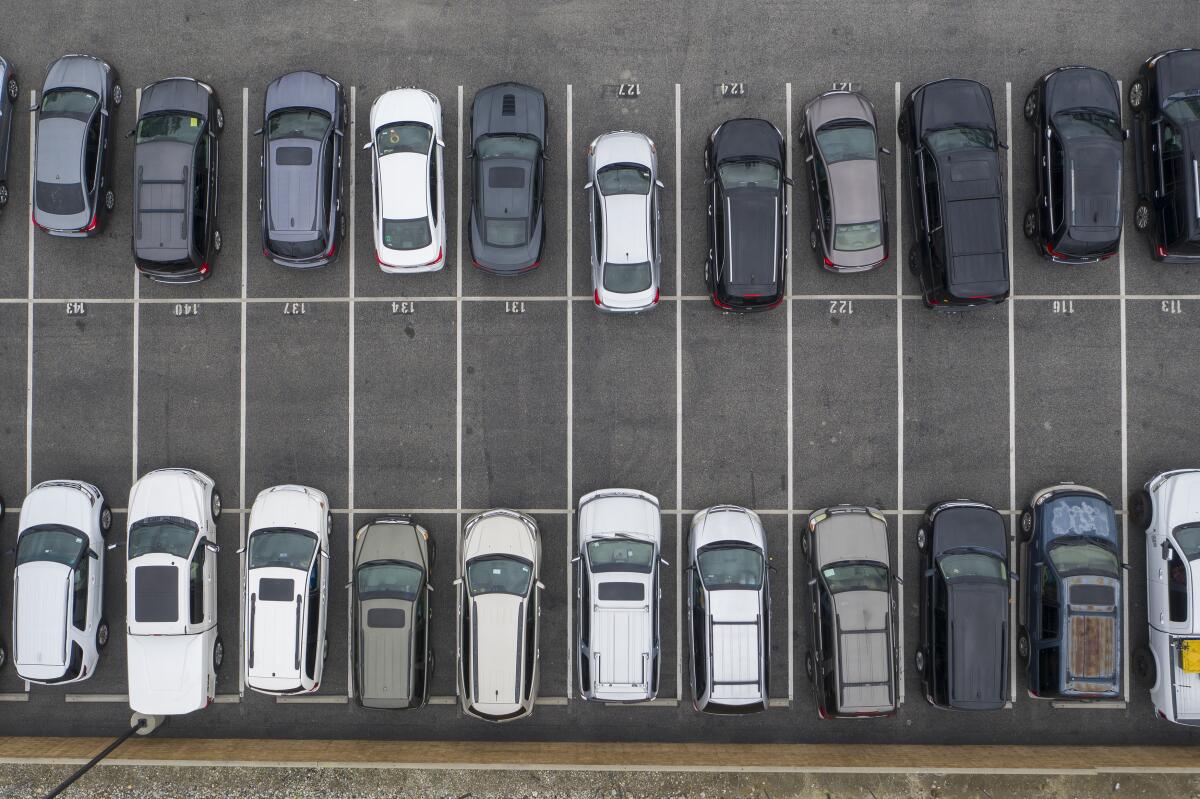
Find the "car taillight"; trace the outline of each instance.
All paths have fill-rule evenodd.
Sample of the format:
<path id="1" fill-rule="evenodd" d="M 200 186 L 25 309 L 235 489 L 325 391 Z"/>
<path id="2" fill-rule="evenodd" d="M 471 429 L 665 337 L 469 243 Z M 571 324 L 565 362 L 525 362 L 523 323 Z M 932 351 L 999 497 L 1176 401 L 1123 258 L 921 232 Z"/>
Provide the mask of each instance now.
<path id="1" fill-rule="evenodd" d="M 210 268 L 207 262 L 201 264 L 199 268 L 199 273 L 202 275 L 207 275 Z"/>
<path id="2" fill-rule="evenodd" d="M 1099 260 L 1104 261 L 1102 260 L 1107 260 L 1115 256 L 1118 252 L 1112 252 L 1106 253 L 1099 256 Z"/>
<path id="3" fill-rule="evenodd" d="M 269 259 L 271 256 L 269 250 L 264 246 L 264 247 L 262 252 L 264 257 Z"/>
<path id="4" fill-rule="evenodd" d="M 88 225 L 83 228 L 83 232 L 90 232 L 94 231 L 97 227 L 98 221 L 98 213 L 94 213 L 92 218 Z"/>
<path id="5" fill-rule="evenodd" d="M 34 226 L 43 231 L 47 231 L 49 229 L 37 222 L 35 215 L 31 212 L 31 221 Z"/>
<path id="6" fill-rule="evenodd" d="M 443 255 L 443 251 L 439 246 L 439 250 L 437 256 L 432 260 L 426 263 L 426 265 L 432 265 L 441 262 Z"/>
<path id="7" fill-rule="evenodd" d="M 725 310 L 734 310 L 732 306 L 720 300 L 716 294 L 717 293 L 712 293 L 712 299 L 713 303 L 718 307 Z"/>
<path id="8" fill-rule="evenodd" d="M 337 241 L 336 236 L 328 251 L 325 256 L 328 260 L 329 259 L 333 258 L 336 252 L 337 248 Z"/>
<path id="9" fill-rule="evenodd" d="M 651 304 L 656 305 L 660 302 L 660 290 L 656 289 L 654 297 Z"/>
<path id="10" fill-rule="evenodd" d="M 828 257 L 824 257 L 823 260 L 825 267 L 836 267 L 835 263 L 830 259 Z"/>
<path id="11" fill-rule="evenodd" d="M 596 289 L 593 294 L 594 304 L 597 306 L 601 306 L 601 301 L 599 291 L 600 290 Z"/>
<path id="12" fill-rule="evenodd" d="M 483 268 L 483 265 L 479 262 L 473 257 L 472 257 L 471 261 L 473 266 L 477 268 Z"/>
<path id="13" fill-rule="evenodd" d="M 1050 256 L 1058 258 L 1065 258 L 1070 257 L 1055 250 L 1049 242 L 1045 246 L 1046 251 Z"/>
<path id="14" fill-rule="evenodd" d="M 743 295 L 744 298 L 749 299 L 756 299 L 761 297 L 763 295 L 756 293 L 748 293 Z"/>
<path id="15" fill-rule="evenodd" d="M 1168 257 L 1168 251 L 1165 245 L 1160 244 L 1156 248 L 1157 255 L 1162 258 Z"/>
<path id="16" fill-rule="evenodd" d="M 1156 710 L 1156 714 L 1160 719 L 1167 720 L 1167 717 L 1164 712 L 1160 710 Z"/>
<path id="17" fill-rule="evenodd" d="M 377 249 L 375 252 L 375 258 L 377 262 L 381 267 L 388 266 L 382 259 Z"/>

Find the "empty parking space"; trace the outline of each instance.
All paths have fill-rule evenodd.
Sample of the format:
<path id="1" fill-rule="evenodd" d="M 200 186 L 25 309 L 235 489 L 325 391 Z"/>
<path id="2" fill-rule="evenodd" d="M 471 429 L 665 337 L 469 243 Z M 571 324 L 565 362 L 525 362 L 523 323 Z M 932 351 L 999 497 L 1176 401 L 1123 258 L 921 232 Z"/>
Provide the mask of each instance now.
<path id="1" fill-rule="evenodd" d="M 540 698 L 559 698 L 567 696 L 568 666 L 567 658 L 568 616 L 573 606 L 572 597 L 567 594 L 568 571 L 572 566 L 565 557 L 567 541 L 567 520 L 565 514 L 539 514 L 534 517 L 539 530 L 542 558 L 539 578 L 545 587 L 540 597 L 539 666 L 539 687 L 538 694 Z"/>
<path id="2" fill-rule="evenodd" d="M 0 484 L 3 488 L 3 500 L 7 506 L 20 507 L 26 485 L 26 386 L 28 363 L 28 306 L 21 304 L 0 304 L 0 363 L 0 407 L 4 407 L 6 419 L 0 426 L 0 448 L 8 454 L 0 463 Z"/>
<path id="3" fill-rule="evenodd" d="M 11 694 L 25 694 L 25 683 L 16 672 L 15 668 L 0 669 L 0 696 Z M 0 613 L 0 638 L 6 654 L 6 660 L 13 657 L 14 638 L 11 612 Z M 6 511 L 3 519 L 0 523 L 0 531 L 3 535 L 5 542 L 10 542 L 15 545 L 19 524 L 19 511 L 8 511 L 6 505 Z M 13 568 L 0 569 L 0 595 L 7 599 L 13 596 L 15 573 Z M 14 508 L 22 499 L 18 497 L 14 499 Z"/>

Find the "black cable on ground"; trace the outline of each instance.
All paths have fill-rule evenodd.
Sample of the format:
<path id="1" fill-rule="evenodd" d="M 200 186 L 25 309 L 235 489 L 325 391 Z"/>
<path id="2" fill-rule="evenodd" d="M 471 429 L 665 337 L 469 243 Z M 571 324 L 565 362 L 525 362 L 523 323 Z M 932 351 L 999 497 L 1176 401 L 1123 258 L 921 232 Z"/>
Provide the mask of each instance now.
<path id="1" fill-rule="evenodd" d="M 146 723 L 145 719 L 138 719 L 137 724 L 131 727 L 99 753 L 65 780 L 45 795 L 42 799 L 53 799 L 58 796 L 124 742 L 138 732 Z"/>

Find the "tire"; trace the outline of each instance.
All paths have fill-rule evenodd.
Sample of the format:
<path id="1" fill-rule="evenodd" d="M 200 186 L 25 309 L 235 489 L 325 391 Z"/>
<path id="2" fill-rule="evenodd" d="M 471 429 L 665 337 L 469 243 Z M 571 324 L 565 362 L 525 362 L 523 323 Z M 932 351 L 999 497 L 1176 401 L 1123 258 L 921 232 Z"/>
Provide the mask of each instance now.
<path id="1" fill-rule="evenodd" d="M 915 276 L 920 277 L 920 272 L 919 257 L 917 245 L 914 244 L 910 246 L 908 257 L 908 270 Z"/>
<path id="2" fill-rule="evenodd" d="M 220 669 L 223 662 L 223 657 L 224 651 L 222 638 L 218 637 L 214 643 L 213 650 L 213 666 L 215 672 Z"/>
<path id="3" fill-rule="evenodd" d="M 1137 111 L 1141 109 L 1145 102 L 1145 82 L 1141 79 L 1137 79 L 1131 83 L 1128 92 L 1128 99 L 1131 110 Z"/>
<path id="4" fill-rule="evenodd" d="M 1033 516 L 1031 510 L 1023 510 L 1020 520 L 1020 526 L 1021 540 L 1026 541 L 1030 540 L 1033 528 Z"/>
<path id="5" fill-rule="evenodd" d="M 15 76 L 10 76 L 6 87 L 7 95 L 11 101 L 16 102 L 19 98 L 19 85 Z"/>
<path id="6" fill-rule="evenodd" d="M 113 88 L 112 93 L 112 98 L 114 106 L 118 106 L 121 104 L 123 97 L 123 91 L 120 85 L 116 84 Z"/>
<path id="7" fill-rule="evenodd" d="M 1139 647 L 1131 654 L 1131 671 L 1136 683 L 1147 691 L 1157 682 L 1157 671 L 1155 661 L 1149 649 L 1145 647 Z"/>
<path id="8" fill-rule="evenodd" d="M 1134 214 L 1134 225 L 1137 230 L 1142 233 L 1146 233 L 1150 227 L 1152 212 L 1150 204 L 1146 199 L 1139 199 Z"/>
<path id="9" fill-rule="evenodd" d="M 213 121 L 214 130 L 219 134 L 224 131 L 224 119 L 223 110 L 219 105 L 215 111 Z"/>
<path id="10" fill-rule="evenodd" d="M 0 668 L 2 668 L 6 661 L 6 651 L 2 643 L 0 643 Z"/>
<path id="11" fill-rule="evenodd" d="M 925 550 L 927 543 L 927 534 L 925 528 L 922 527 L 918 529 L 916 536 L 916 542 L 919 550 Z"/>
<path id="12" fill-rule="evenodd" d="M 220 516 L 222 508 L 222 499 L 219 491 L 214 486 L 210 499 L 210 512 L 215 524 Z"/>
<path id="13" fill-rule="evenodd" d="M 1025 120 L 1031 125 L 1036 125 L 1040 102 L 1036 89 L 1028 94 L 1024 103 L 1023 112 Z"/>
<path id="14" fill-rule="evenodd" d="M 1018 632 L 1017 643 L 1017 655 L 1019 659 L 1027 665 L 1030 658 L 1030 644 L 1028 634 L 1024 627 L 1021 627 Z"/>
<path id="15" fill-rule="evenodd" d="M 105 192 L 104 197 L 104 205 L 106 211 L 111 212 L 115 206 L 115 193 L 110 189 Z"/>
<path id="16" fill-rule="evenodd" d="M 1130 499 L 1130 518 L 1135 527 L 1143 531 L 1148 530 L 1153 520 L 1153 507 L 1151 498 L 1148 491 L 1141 489 L 1134 493 Z"/>
<path id="17" fill-rule="evenodd" d="M 1038 223 L 1037 214 L 1034 209 L 1030 209 L 1025 212 L 1023 223 L 1023 232 L 1026 238 L 1032 240 L 1036 239 L 1038 231 Z"/>
<path id="18" fill-rule="evenodd" d="M 817 233 L 815 229 L 810 229 L 809 241 L 810 247 L 813 251 L 817 251 L 819 243 Z"/>
<path id="19" fill-rule="evenodd" d="M 909 125 L 907 117 L 903 112 L 897 124 L 897 133 L 899 140 L 903 143 L 907 143 L 909 136 Z"/>
<path id="20" fill-rule="evenodd" d="M 925 664 L 925 655 L 924 650 L 918 649 L 914 656 L 914 667 L 918 674 L 924 674 Z"/>
<path id="21" fill-rule="evenodd" d="M 339 227 L 339 239 L 343 240 L 347 237 L 348 229 L 345 213 L 339 213 L 338 221 Z"/>
<path id="22" fill-rule="evenodd" d="M 437 552 L 436 542 L 431 535 L 427 543 L 428 544 L 429 562 L 429 570 L 432 574 L 436 560 Z"/>
<path id="23" fill-rule="evenodd" d="M 811 682 L 815 682 L 815 665 L 813 656 L 811 651 L 805 653 L 805 672 L 807 679 Z"/>
<path id="24" fill-rule="evenodd" d="M 812 547 L 811 536 L 811 532 L 807 530 L 804 530 L 801 536 L 801 542 L 800 540 L 802 554 L 806 561 L 811 562 L 811 553 Z"/>
<path id="25" fill-rule="evenodd" d="M 7 205 L 9 198 L 9 191 L 6 183 L 1 181 L 0 182 L 0 207 Z"/>
<path id="26" fill-rule="evenodd" d="M 218 253 L 221 251 L 222 243 L 222 237 L 219 229 L 214 229 L 212 241 L 213 249 L 214 253 Z"/>
<path id="27" fill-rule="evenodd" d="M 97 650 L 103 650 L 109 641 L 109 626 L 106 620 L 102 618 L 97 628 L 96 635 L 96 644 Z"/>
<path id="28" fill-rule="evenodd" d="M 103 504 L 99 513 L 99 525 L 102 538 L 106 538 L 111 529 L 112 523 L 112 510 L 107 504 Z"/>

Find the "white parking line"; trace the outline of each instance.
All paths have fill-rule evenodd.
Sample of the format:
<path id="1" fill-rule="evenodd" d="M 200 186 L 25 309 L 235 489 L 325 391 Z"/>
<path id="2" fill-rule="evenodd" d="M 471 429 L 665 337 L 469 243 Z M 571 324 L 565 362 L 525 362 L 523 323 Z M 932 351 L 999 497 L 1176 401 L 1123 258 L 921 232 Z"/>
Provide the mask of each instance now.
<path id="1" fill-rule="evenodd" d="M 132 317 L 133 321 L 132 342 L 131 427 L 131 483 L 138 480 L 139 424 L 139 403 L 140 381 L 139 371 L 140 313 L 140 274 L 136 267 L 133 271 L 133 298 Z M 140 103 L 142 90 L 139 86 L 135 92 L 135 120 L 140 112 Z"/>
<path id="2" fill-rule="evenodd" d="M 683 306 L 679 298 L 682 292 L 681 207 L 680 187 L 682 182 L 681 171 L 681 84 L 675 83 L 675 200 L 676 312 L 676 498 L 675 507 L 680 510 L 683 506 L 682 476 L 683 472 L 682 450 L 683 410 L 682 375 L 682 320 Z M 683 663 L 682 628 L 682 550 L 683 522 L 681 513 L 676 513 L 676 552 L 675 571 L 676 593 L 676 696 L 681 699 L 683 695 L 682 679 Z"/>
<path id="3" fill-rule="evenodd" d="M 1127 318 L 1125 242 L 1124 218 L 1118 250 L 1118 263 L 1120 302 L 1120 387 L 1121 409 L 1121 487 L 1122 529 L 1122 563 L 1128 563 L 1129 519 L 1128 507 L 1129 489 L 1127 358 Z M 1128 703 L 1130 695 L 1130 685 L 1129 600 L 1127 595 L 1122 604 L 1122 639 L 1123 643 L 1122 662 L 1123 682 L 1122 697 Z M 1123 82 L 1118 80 L 1118 97 L 1124 97 Z M 1121 109 L 1122 127 L 1124 126 L 1124 105 Z"/>
<path id="4" fill-rule="evenodd" d="M 902 218 L 902 151 L 897 127 L 894 137 L 896 200 L 896 257 L 894 266 L 896 274 L 896 290 L 894 298 L 896 305 L 897 428 L 897 506 L 902 508 L 904 504 L 904 435 L 905 413 L 903 312 L 903 270 L 906 263 L 902 248 L 903 235 Z M 896 588 L 899 611 L 897 617 L 900 656 L 897 664 L 899 704 L 903 704 L 905 697 L 905 677 L 906 655 L 905 641 L 904 562 L 904 521 L 901 514 L 896 523 L 897 557 L 897 573 L 902 577 Z M 894 100 L 895 118 L 898 124 L 901 110 L 901 84 L 897 81 L 894 85 Z"/>
<path id="5" fill-rule="evenodd" d="M 566 296 L 570 298 L 573 294 L 573 196 L 574 192 L 573 171 L 573 87 L 569 83 L 566 88 L 566 203 Z M 566 443 L 566 503 L 569 509 L 574 505 L 573 484 L 573 302 L 567 301 L 566 362 L 567 366 L 566 383 L 567 438 Z M 573 570 L 571 562 L 573 555 L 573 514 L 567 513 L 566 521 L 567 572 L 566 576 L 567 624 L 566 694 L 569 699 L 573 694 L 573 664 L 574 660 L 572 599 L 573 595 Z"/>
<path id="6" fill-rule="evenodd" d="M 1015 305 L 1009 301 L 1007 310 L 1008 402 L 1009 509 L 1010 513 L 1009 567 L 1016 561 L 1016 534 L 1018 518 L 1016 496 L 1015 385 Z M 1013 183 L 1012 164 L 1012 121 L 1011 82 L 1006 82 L 1006 140 L 1009 146 L 1006 152 L 1007 168 L 1008 260 L 1008 266 L 1011 294 L 1015 285 L 1013 244 L 1014 246 L 1013 228 L 1014 224 L 1012 190 Z M 1009 610 L 1010 708 L 1016 697 L 1016 602 L 1010 602 Z"/>
<path id="7" fill-rule="evenodd" d="M 357 150 L 356 127 L 356 85 L 350 87 L 349 140 L 349 175 L 350 191 L 349 195 L 348 248 L 348 288 L 351 301 L 355 296 L 355 274 L 356 270 L 355 247 L 356 171 Z M 352 300 L 348 305 L 348 497 L 347 501 L 350 508 L 354 508 L 355 435 L 355 306 Z M 352 700 L 355 694 L 355 686 L 353 662 L 353 546 L 355 527 L 353 510 L 347 519 L 348 565 L 347 602 L 347 696 Z"/>
<path id="8" fill-rule="evenodd" d="M 464 160 L 463 139 L 463 109 L 464 105 L 463 86 L 457 85 L 457 171 L 458 189 L 456 196 L 456 263 L 455 318 L 456 344 L 456 461 L 455 474 L 456 488 L 455 531 L 456 541 L 455 578 L 459 577 L 459 566 L 462 556 L 462 527 L 463 523 L 462 500 L 463 420 L 462 308 L 463 272 L 462 199 L 465 187 L 463 169 Z M 455 585 L 456 619 L 462 613 L 461 593 Z M 457 673 L 457 638 L 455 668 Z"/>
<path id="9" fill-rule="evenodd" d="M 33 419 L 33 395 L 34 313 L 35 245 L 35 228 L 33 222 L 33 208 L 36 142 L 36 114 L 30 113 L 29 118 L 30 136 L 29 159 L 29 220 L 28 224 L 27 331 L 26 415 L 26 451 L 25 474 L 26 482 L 25 491 L 27 495 L 32 489 L 32 441 Z M 31 107 L 37 105 L 37 90 L 30 90 Z"/>
<path id="10" fill-rule="evenodd" d="M 244 507 L 248 506 L 246 494 L 246 418 L 247 414 L 246 389 L 247 358 L 246 354 L 247 338 L 247 307 L 246 303 L 248 267 L 247 244 L 248 228 L 247 215 L 249 211 L 247 204 L 248 180 L 248 87 L 242 87 L 242 127 L 241 238 L 241 259 L 240 370 L 239 411 L 239 502 Z M 239 512 L 239 590 L 238 649 L 240 653 L 244 644 L 245 598 L 245 571 L 246 515 Z M 243 696 L 245 688 L 245 655 L 239 657 L 239 696 Z"/>
<path id="11" fill-rule="evenodd" d="M 786 309 L 786 342 L 787 362 L 786 366 L 787 426 L 787 541 L 787 628 L 788 654 L 787 695 L 789 702 L 794 699 L 794 647 L 791 643 L 794 639 L 794 544 L 794 518 L 791 512 L 794 506 L 794 450 L 793 331 L 793 312 L 792 301 L 788 299 Z M 785 88 L 787 175 L 788 181 L 786 202 L 788 209 L 786 232 L 788 243 L 786 261 L 787 274 L 786 289 L 788 295 L 792 295 L 793 273 L 792 245 L 793 241 L 793 133 L 792 110 L 792 83 L 787 81 Z"/>

